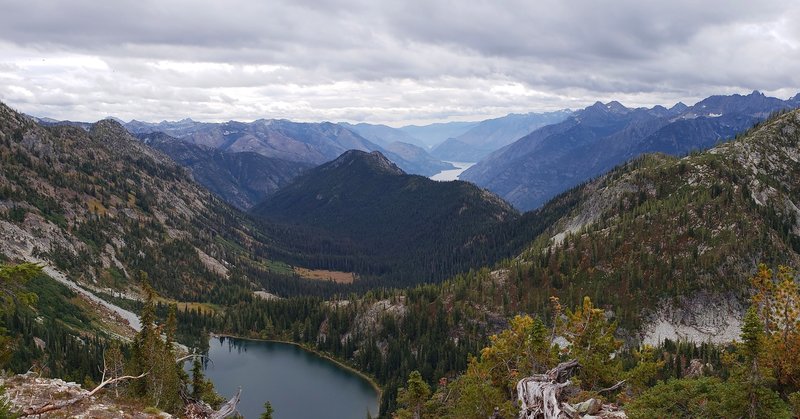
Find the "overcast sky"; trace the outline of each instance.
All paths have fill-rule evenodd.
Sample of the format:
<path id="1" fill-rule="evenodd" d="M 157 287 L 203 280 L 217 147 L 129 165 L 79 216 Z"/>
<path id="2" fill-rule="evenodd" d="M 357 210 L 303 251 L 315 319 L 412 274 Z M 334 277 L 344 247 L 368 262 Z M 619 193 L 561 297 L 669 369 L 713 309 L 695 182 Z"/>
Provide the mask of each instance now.
<path id="1" fill-rule="evenodd" d="M 584 107 L 596 101 L 618 100 L 627 106 L 671 105 L 680 100 L 690 104 L 710 94 L 748 93 L 755 89 L 785 99 L 800 91 L 800 0 L 666 0 L 517 0 L 457 1 L 421 0 L 214 0 L 113 0 L 0 0 L 0 100 L 23 112 L 52 118 L 92 121 L 108 116 L 153 121 L 190 118 L 207 121 L 246 120 L 269 118 L 385 123 L 395 126 L 447 120 L 478 120 L 510 113 Z"/>

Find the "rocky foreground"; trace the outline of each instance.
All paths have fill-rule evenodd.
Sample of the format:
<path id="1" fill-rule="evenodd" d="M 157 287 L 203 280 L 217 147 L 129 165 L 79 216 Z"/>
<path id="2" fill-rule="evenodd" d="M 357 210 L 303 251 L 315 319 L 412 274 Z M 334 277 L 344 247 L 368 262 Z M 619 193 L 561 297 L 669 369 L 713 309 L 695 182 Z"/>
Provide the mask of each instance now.
<path id="1" fill-rule="evenodd" d="M 21 412 L 27 408 L 36 408 L 50 403 L 73 399 L 88 394 L 89 390 L 83 389 L 81 385 L 73 382 L 66 382 L 60 379 L 39 378 L 35 373 L 27 373 L 0 379 L 0 385 L 6 387 L 5 397 L 14 406 L 16 411 Z M 123 418 L 128 419 L 171 418 L 171 414 L 155 411 L 148 413 L 143 412 L 149 410 L 138 404 L 115 397 L 113 389 L 109 389 L 86 398 L 70 406 L 37 416 L 45 418 L 77 418 L 110 419 Z"/>

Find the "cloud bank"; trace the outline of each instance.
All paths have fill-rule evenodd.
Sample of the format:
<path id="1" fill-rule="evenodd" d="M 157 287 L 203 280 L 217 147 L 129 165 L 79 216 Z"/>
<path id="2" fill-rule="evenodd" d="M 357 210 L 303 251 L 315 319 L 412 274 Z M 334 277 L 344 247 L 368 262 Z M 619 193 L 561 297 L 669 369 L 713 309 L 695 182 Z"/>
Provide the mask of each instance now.
<path id="1" fill-rule="evenodd" d="M 629 106 L 690 102 L 712 94 L 743 93 L 758 89 L 785 99 L 800 90 L 800 26 L 800 3 L 768 0 L 757 2 L 720 0 L 653 2 L 641 1 L 551 0 L 459 1 L 427 0 L 209 1 L 95 1 L 0 0 L 0 99 L 24 112 L 61 119 L 94 120 L 110 115 L 127 119 L 155 120 L 189 118 L 212 121 L 276 118 L 386 123 L 397 125 L 448 120 L 476 120 L 510 113 L 583 107 L 597 100 L 619 100 Z"/>

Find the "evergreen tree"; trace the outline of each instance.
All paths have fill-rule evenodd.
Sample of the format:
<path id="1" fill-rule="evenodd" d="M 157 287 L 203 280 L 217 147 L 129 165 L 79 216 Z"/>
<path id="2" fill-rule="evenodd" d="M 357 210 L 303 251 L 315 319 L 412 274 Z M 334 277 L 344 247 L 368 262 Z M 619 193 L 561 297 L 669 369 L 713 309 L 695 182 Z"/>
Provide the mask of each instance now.
<path id="1" fill-rule="evenodd" d="M 161 329 L 156 323 L 155 292 L 148 283 L 146 273 L 142 272 L 140 276 L 142 287 L 146 297 L 142 308 L 140 317 L 142 329 L 134 339 L 129 367 L 131 374 L 136 375 L 147 373 L 144 379 L 136 381 L 132 386 L 132 390 L 136 396 L 143 398 L 154 406 L 170 412 L 176 411 L 180 405 L 180 389 L 182 385 L 182 372 L 176 362 L 176 355 L 173 347 L 175 332 L 177 328 L 175 309 L 171 310 L 165 329 L 165 340 L 161 338 Z"/>
<path id="2" fill-rule="evenodd" d="M 563 327 L 562 332 L 570 343 L 568 350 L 569 356 L 577 359 L 581 367 L 578 376 L 581 388 L 591 391 L 601 389 L 612 385 L 623 376 L 621 361 L 613 355 L 621 346 L 622 342 L 615 338 L 616 324 L 606 319 L 604 310 L 595 308 L 590 298 L 588 296 L 583 299 L 583 304 L 574 311 L 567 311 L 567 320 Z"/>
<path id="3" fill-rule="evenodd" d="M 414 370 L 410 373 L 406 387 L 402 388 L 398 391 L 397 402 L 402 408 L 397 410 L 394 417 L 400 419 L 421 419 L 423 414 L 423 408 L 431 394 L 430 386 L 424 381 L 419 371 Z"/>
<path id="4" fill-rule="evenodd" d="M 513 395 L 517 382 L 523 377 L 531 374 L 544 372 L 556 364 L 557 354 L 550 342 L 550 334 L 548 330 L 540 319 L 525 315 L 514 317 L 511 321 L 509 328 L 496 335 L 490 337 L 491 345 L 481 351 L 480 363 L 485 365 L 485 369 L 489 371 L 494 385 L 507 394 L 510 399 Z"/>
<path id="5" fill-rule="evenodd" d="M 266 402 L 265 402 L 263 406 L 264 408 L 264 412 L 260 415 L 260 419 L 273 419 L 273 416 L 274 410 L 270 402 L 268 401 Z"/>
<path id="6" fill-rule="evenodd" d="M 212 382 L 204 376 L 203 369 L 203 364 L 199 356 L 195 356 L 193 361 L 192 370 L 192 379 L 191 383 L 192 387 L 191 397 L 195 400 L 202 401 L 208 404 L 213 408 L 218 408 L 226 400 L 216 393 Z"/>
<path id="7" fill-rule="evenodd" d="M 18 339 L 8 336 L 6 326 L 4 321 L 7 314 L 11 313 L 19 306 L 28 306 L 36 303 L 37 299 L 36 294 L 24 291 L 23 286 L 29 281 L 37 275 L 41 273 L 41 266 L 29 263 L 23 263 L 16 265 L 8 265 L 0 264 L 0 369 L 4 369 L 10 360 Z"/>

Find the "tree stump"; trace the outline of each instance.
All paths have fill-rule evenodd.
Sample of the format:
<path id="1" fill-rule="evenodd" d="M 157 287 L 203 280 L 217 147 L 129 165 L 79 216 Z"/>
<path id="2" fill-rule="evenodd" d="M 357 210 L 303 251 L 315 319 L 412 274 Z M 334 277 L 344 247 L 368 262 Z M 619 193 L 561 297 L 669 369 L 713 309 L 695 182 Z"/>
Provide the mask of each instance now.
<path id="1" fill-rule="evenodd" d="M 576 359 L 559 364 L 544 374 L 536 374 L 518 381 L 517 391 L 520 408 L 519 419 L 562 419 L 571 417 L 563 411 L 560 397 L 563 388 L 571 385 L 570 378 L 580 366 Z"/>

